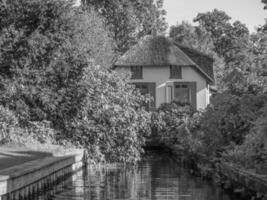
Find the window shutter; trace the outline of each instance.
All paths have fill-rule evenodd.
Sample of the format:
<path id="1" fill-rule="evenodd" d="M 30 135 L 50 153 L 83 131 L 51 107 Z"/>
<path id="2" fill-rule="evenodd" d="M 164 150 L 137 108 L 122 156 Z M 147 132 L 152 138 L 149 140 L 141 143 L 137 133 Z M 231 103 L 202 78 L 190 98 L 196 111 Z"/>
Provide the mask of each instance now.
<path id="1" fill-rule="evenodd" d="M 190 91 L 190 101 L 191 105 L 195 108 L 197 108 L 197 93 L 196 86 L 196 82 L 189 82 L 188 84 Z"/>
<path id="2" fill-rule="evenodd" d="M 138 70 L 139 72 L 139 78 L 142 79 L 143 77 L 143 67 L 141 66 L 140 65 Z"/>

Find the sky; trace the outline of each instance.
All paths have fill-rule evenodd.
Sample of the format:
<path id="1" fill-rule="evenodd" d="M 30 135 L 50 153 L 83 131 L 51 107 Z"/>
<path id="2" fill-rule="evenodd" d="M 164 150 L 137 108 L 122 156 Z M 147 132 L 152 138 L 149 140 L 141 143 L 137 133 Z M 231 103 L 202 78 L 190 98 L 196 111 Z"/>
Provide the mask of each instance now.
<path id="1" fill-rule="evenodd" d="M 255 27 L 259 26 L 264 24 L 264 19 L 267 18 L 267 10 L 263 10 L 264 4 L 259 0 L 164 0 L 164 8 L 167 12 L 167 16 L 166 18 L 169 26 L 178 24 L 177 22 L 181 23 L 182 21 L 186 21 L 192 23 L 192 20 L 196 17 L 198 13 L 202 13 L 204 12 L 211 11 L 216 8 L 224 11 L 234 20 L 238 20 L 246 24 L 251 32 L 255 32 Z"/>

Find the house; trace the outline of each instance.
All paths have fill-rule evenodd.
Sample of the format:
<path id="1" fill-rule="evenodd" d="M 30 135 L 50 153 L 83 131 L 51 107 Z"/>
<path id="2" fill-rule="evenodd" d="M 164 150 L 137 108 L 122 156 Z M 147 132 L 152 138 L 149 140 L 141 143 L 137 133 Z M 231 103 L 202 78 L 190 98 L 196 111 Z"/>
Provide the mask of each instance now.
<path id="1" fill-rule="evenodd" d="M 163 103 L 167 103 L 172 101 L 187 102 L 198 109 L 205 109 L 210 101 L 210 85 L 214 82 L 213 65 L 213 59 L 195 50 L 177 44 L 169 38 L 162 36 L 145 36 L 140 42 L 127 51 L 123 56 L 118 59 L 114 66 L 115 70 L 120 73 L 132 72 L 131 82 L 136 85 L 136 87 L 140 89 L 141 93 L 145 94 L 149 93 L 155 100 L 149 105 L 150 109 L 159 107 Z"/>

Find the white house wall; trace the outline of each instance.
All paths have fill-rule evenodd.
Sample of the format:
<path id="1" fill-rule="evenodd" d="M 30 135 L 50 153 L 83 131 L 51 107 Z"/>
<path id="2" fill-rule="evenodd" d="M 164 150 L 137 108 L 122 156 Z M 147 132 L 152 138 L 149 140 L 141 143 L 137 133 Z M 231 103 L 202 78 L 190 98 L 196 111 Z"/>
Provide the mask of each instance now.
<path id="1" fill-rule="evenodd" d="M 160 107 L 158 106 L 166 101 L 166 85 L 168 85 L 172 82 L 196 82 L 197 84 L 197 109 L 205 109 L 209 102 L 209 91 L 206 79 L 201 75 L 196 70 L 191 67 L 182 67 L 182 79 L 170 79 L 170 70 L 169 66 L 163 67 L 164 66 L 159 67 L 159 66 L 155 67 L 151 66 L 147 66 L 143 67 L 143 79 L 132 79 L 131 82 L 155 82 L 156 84 L 156 107 Z M 116 71 L 120 73 L 129 73 L 130 71 L 130 67 L 118 67 L 117 66 Z"/>

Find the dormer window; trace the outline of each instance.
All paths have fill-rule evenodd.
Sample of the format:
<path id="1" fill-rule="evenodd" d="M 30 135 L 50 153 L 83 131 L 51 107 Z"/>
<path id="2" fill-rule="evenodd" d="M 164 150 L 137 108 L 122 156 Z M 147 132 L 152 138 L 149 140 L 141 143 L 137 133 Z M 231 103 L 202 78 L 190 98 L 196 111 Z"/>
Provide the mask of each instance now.
<path id="1" fill-rule="evenodd" d="M 181 66 L 173 65 L 171 65 L 170 68 L 170 78 L 173 79 L 181 79 L 182 77 L 182 70 Z"/>
<path id="2" fill-rule="evenodd" d="M 142 79 L 143 77 L 143 67 L 141 66 L 131 66 L 131 69 L 132 77 L 130 78 L 135 79 Z"/>

